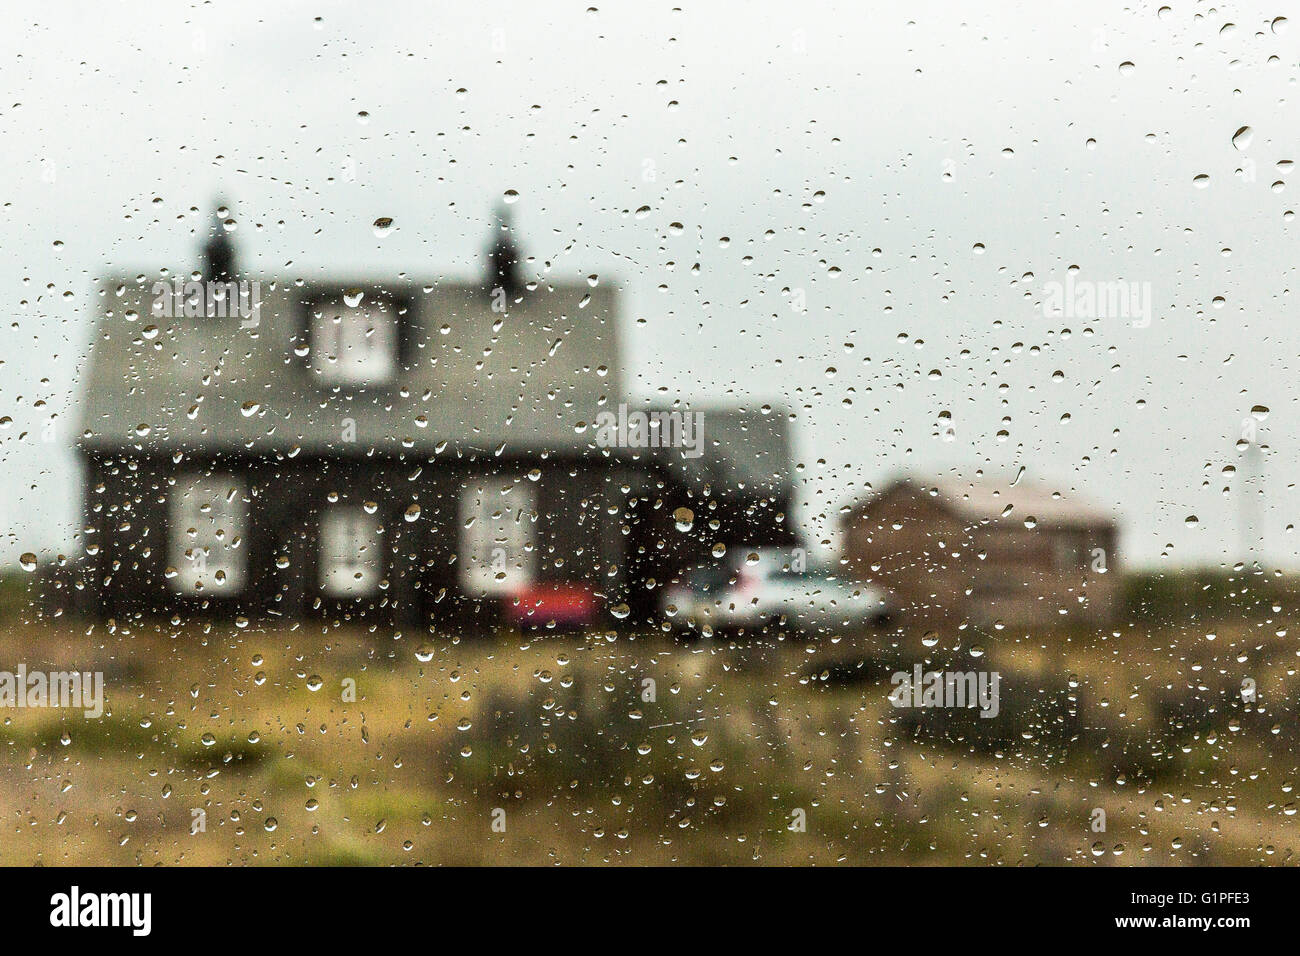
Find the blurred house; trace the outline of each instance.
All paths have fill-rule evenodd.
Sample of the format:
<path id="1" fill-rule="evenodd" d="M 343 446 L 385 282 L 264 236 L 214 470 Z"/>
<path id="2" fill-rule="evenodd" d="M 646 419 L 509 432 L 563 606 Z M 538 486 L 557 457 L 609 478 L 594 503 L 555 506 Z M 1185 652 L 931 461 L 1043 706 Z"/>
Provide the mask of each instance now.
<path id="1" fill-rule="evenodd" d="M 851 507 L 842 523 L 844 556 L 854 576 L 890 589 L 906 616 L 923 620 L 967 620 L 976 625 L 1045 626 L 1073 622 L 1107 625 L 1115 619 L 1119 594 L 1116 567 L 1116 523 L 1105 511 L 1084 501 L 1023 483 L 1001 486 L 991 483 L 934 482 L 905 478 L 890 483 L 876 495 Z"/>
<path id="2" fill-rule="evenodd" d="M 125 276 L 103 283 L 97 294 L 98 324 L 85 376 L 79 447 L 85 471 L 85 569 L 79 589 L 87 609 L 102 616 L 161 611 L 361 617 L 412 625 L 497 619 L 509 604 L 533 601 L 543 617 L 555 601 L 577 602 L 569 611 L 626 604 L 634 620 L 655 608 L 654 583 L 708 556 L 715 542 L 788 543 L 790 456 L 786 414 L 743 408 L 659 408 L 663 423 L 702 415 L 697 433 L 664 438 L 648 405 L 625 396 L 619 295 L 610 282 L 527 277 L 505 213 L 498 213 L 480 281 L 305 279 L 242 275 L 228 233 L 217 223 L 198 270 Z M 692 534 L 680 531 L 681 508 L 695 515 Z"/>

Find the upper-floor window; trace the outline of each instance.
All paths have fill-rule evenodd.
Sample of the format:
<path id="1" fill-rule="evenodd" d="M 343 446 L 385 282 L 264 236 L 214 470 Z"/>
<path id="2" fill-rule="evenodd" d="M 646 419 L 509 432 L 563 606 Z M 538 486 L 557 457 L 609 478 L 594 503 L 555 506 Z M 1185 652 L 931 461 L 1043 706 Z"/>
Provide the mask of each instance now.
<path id="1" fill-rule="evenodd" d="M 321 302 L 310 309 L 310 345 L 311 367 L 321 380 L 330 384 L 347 385 L 380 384 L 391 380 L 397 372 L 398 330 L 398 315 L 391 303 L 362 301 L 353 307 L 345 300 Z"/>

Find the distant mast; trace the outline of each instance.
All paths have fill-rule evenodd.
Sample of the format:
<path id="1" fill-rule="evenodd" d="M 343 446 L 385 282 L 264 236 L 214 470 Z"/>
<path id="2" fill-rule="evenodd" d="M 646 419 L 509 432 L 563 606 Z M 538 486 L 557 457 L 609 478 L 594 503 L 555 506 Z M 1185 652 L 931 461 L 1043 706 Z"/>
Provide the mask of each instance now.
<path id="1" fill-rule="evenodd" d="M 492 238 L 486 255 L 487 275 L 486 286 L 489 296 L 496 298 L 500 289 L 508 300 L 513 301 L 521 295 L 524 286 L 519 269 L 520 258 L 514 238 L 513 226 L 509 210 L 503 205 L 499 205 L 495 210 Z"/>
<path id="2" fill-rule="evenodd" d="M 225 224 L 230 220 L 230 213 L 224 202 L 217 200 L 207 242 L 203 245 L 202 262 L 203 279 L 226 283 L 234 281 L 236 273 L 236 258 L 234 245 Z"/>
<path id="3" fill-rule="evenodd" d="M 1253 434 L 1245 440 L 1243 459 L 1239 519 L 1240 551 L 1243 568 L 1248 571 L 1259 568 L 1258 511 L 1258 499 L 1263 493 L 1263 469 L 1264 461 L 1262 447 Z"/>

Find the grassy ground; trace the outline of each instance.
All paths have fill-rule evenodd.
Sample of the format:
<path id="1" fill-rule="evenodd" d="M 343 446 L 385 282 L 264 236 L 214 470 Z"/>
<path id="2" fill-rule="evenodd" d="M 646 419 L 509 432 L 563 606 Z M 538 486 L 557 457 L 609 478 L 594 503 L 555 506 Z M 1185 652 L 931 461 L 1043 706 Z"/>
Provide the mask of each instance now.
<path id="1" fill-rule="evenodd" d="M 939 639 L 905 631 L 809 641 L 789 636 L 682 644 L 661 635 L 512 633 L 470 640 L 434 635 L 416 639 L 357 627 L 104 626 L 57 622 L 9 625 L 0 637 L 0 668 L 104 670 L 108 710 L 98 722 L 68 710 L 0 710 L 2 864 L 447 864 L 762 863 L 1237 864 L 1294 862 L 1298 644 L 1275 623 L 1044 635 L 956 633 Z M 996 669 L 1002 676 L 1001 714 L 992 721 L 953 711 L 895 709 L 888 703 L 889 673 L 921 661 L 930 669 Z M 1246 676 L 1255 681 L 1258 703 L 1243 703 L 1239 687 Z M 1105 833 L 1089 827 L 1097 808 L 1106 811 Z M 205 829 L 191 833 L 195 809 L 205 811 Z"/>

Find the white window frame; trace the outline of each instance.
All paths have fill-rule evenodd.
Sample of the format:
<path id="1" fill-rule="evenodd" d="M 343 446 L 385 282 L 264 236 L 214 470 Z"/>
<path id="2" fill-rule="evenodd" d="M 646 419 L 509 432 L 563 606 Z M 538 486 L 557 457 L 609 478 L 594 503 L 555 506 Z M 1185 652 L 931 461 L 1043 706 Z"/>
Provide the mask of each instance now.
<path id="1" fill-rule="evenodd" d="M 190 474 L 177 479 L 169 493 L 170 567 L 176 573 L 168 575 L 171 586 L 180 593 L 196 595 L 232 595 L 243 590 L 247 575 L 247 553 L 243 546 L 249 518 L 247 487 L 243 478 L 228 474 Z"/>
<path id="2" fill-rule="evenodd" d="M 468 593 L 486 596 L 502 596 L 512 594 L 531 585 L 535 581 L 537 557 L 535 542 L 537 523 L 535 486 L 521 478 L 492 476 L 471 481 L 462 486 L 459 503 L 460 533 L 458 564 L 461 588 Z"/>
<path id="3" fill-rule="evenodd" d="M 383 523 L 377 514 L 368 514 L 361 505 L 335 504 L 322 510 L 319 523 L 319 586 L 326 595 L 337 598 L 359 598 L 371 596 L 377 592 L 383 576 Z"/>
<path id="4" fill-rule="evenodd" d="M 321 303 L 311 310 L 310 349 L 312 371 L 324 383 L 348 386 L 385 383 L 391 381 L 397 374 L 398 318 L 395 306 L 385 302 L 368 303 L 364 301 L 354 308 L 341 301 Z"/>

